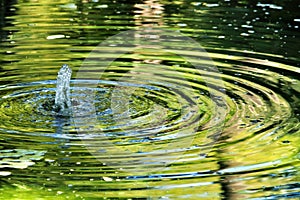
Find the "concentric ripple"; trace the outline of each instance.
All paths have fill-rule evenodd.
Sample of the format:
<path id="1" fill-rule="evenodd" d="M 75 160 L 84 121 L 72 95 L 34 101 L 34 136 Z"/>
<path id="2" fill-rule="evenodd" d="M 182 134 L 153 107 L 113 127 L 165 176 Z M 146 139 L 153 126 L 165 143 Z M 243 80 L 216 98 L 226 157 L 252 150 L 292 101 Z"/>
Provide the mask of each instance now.
<path id="1" fill-rule="evenodd" d="M 1 20 L 0 64 L 0 199 L 198 199 L 296 199 L 300 197 L 299 133 L 300 129 L 299 27 L 297 4 L 296 0 L 267 3 L 255 1 L 208 1 L 198 2 L 180 1 L 105 1 L 70 1 L 55 2 L 19 1 L 14 4 L 8 1 L 0 2 L 7 9 L 0 9 L 5 19 Z M 64 62 L 72 68 L 73 74 L 71 85 L 72 113 L 63 117 L 53 110 L 57 70 Z M 124 38 L 119 35 L 129 30 L 133 31 Z M 191 46 L 192 41 L 196 42 L 199 46 Z"/>
<path id="2" fill-rule="evenodd" d="M 0 125 L 3 131 L 22 135 L 35 136 L 42 136 L 59 139 L 81 139 L 84 147 L 102 163 L 120 170 L 133 170 L 137 173 L 141 174 L 163 168 L 177 160 L 192 146 L 197 146 L 203 148 L 203 154 L 211 149 L 212 145 L 216 142 L 225 120 L 219 114 L 227 115 L 223 104 L 218 105 L 222 100 L 221 96 L 217 102 L 214 98 L 220 91 L 211 91 L 211 88 L 207 88 L 199 71 L 191 68 L 191 74 L 185 72 L 183 67 L 142 63 L 135 57 L 136 66 L 143 66 L 137 70 L 131 66 L 130 73 L 139 75 L 135 78 L 132 74 L 130 80 L 124 75 L 129 82 L 105 80 L 112 78 L 103 73 L 103 80 L 98 81 L 92 80 L 73 80 L 71 89 L 72 111 L 72 116 L 62 116 L 54 111 L 55 81 L 35 82 L 26 84 L 6 86 L 2 88 L 3 93 L 8 93 L 1 98 L 1 114 L 3 118 Z M 114 66 L 108 68 L 105 73 L 111 74 Z M 157 62 L 164 62 L 164 60 L 155 58 Z M 155 74 L 149 74 L 150 70 L 155 70 Z M 151 54 L 147 59 L 154 59 Z M 194 80 L 193 87 L 189 86 L 193 83 L 190 80 Z M 93 85 L 98 87 L 89 87 Z"/>
<path id="3" fill-rule="evenodd" d="M 17 141 L 21 139 L 33 144 L 40 140 L 40 150 L 51 147 L 45 156 L 46 164 L 59 171 L 59 176 L 46 175 L 48 184 L 43 183 L 46 188 L 55 188 L 58 181 L 65 180 L 65 191 L 72 189 L 81 197 L 91 196 L 84 192 L 84 188 L 105 187 L 103 182 L 120 183 L 117 190 L 142 190 L 146 187 L 160 192 L 156 195 L 163 195 L 165 190 L 171 191 L 177 188 L 200 187 L 216 187 L 210 182 L 219 182 L 219 177 L 226 177 L 232 184 L 220 182 L 228 187 L 235 187 L 234 182 L 240 179 L 246 184 L 252 173 L 263 174 L 267 169 L 277 176 L 284 173 L 295 174 L 298 165 L 288 158 L 292 156 L 297 156 L 297 152 L 285 147 L 299 130 L 297 100 L 299 80 L 295 79 L 297 73 L 292 66 L 285 65 L 286 72 L 290 76 L 284 76 L 276 72 L 282 64 L 242 56 L 225 58 L 220 53 L 210 54 L 223 73 L 196 69 L 178 57 L 171 62 L 158 57 L 144 54 L 142 60 L 137 56 L 125 55 L 117 60 L 101 74 L 101 80 L 85 79 L 71 81 L 72 116 L 59 116 L 51 107 L 54 102 L 56 81 L 44 81 L 13 85 L 7 85 L 1 88 L 1 129 L 8 137 Z M 270 181 L 262 187 L 278 187 L 275 182 Z M 40 174 L 42 168 L 30 166 L 35 174 Z M 259 193 L 262 189 L 255 187 L 247 190 Z M 124 71 L 115 71 L 120 63 L 124 66 Z M 218 87 L 220 77 L 226 89 Z M 6 170 L 1 174 L 7 176 L 12 173 Z M 113 189 L 109 189 L 109 195 L 115 194 Z M 157 63 L 146 63 L 156 58 Z M 232 159 L 232 155 L 238 158 L 239 163 Z M 228 62 L 235 62 L 234 66 L 225 64 Z M 140 181 L 135 187 L 132 181 Z M 135 193 L 127 193 L 128 198 Z M 164 180 L 157 184 L 156 180 Z M 292 190 L 298 186 L 290 186 Z M 64 149 L 57 153 L 57 149 Z M 264 70 L 268 66 L 268 71 Z M 68 166 L 73 166 L 70 170 Z"/>
<path id="4" fill-rule="evenodd" d="M 223 72 L 219 73 L 195 69 L 190 65 L 185 64 L 177 58 L 178 65 L 144 64 L 135 56 L 133 61 L 130 55 L 125 56 L 126 63 L 139 63 L 128 66 L 126 73 L 113 73 L 118 60 L 102 74 L 102 80 L 73 80 L 71 89 L 72 109 L 73 115 L 68 117 L 59 116 L 51 108 L 55 94 L 55 81 L 46 81 L 15 85 L 8 85 L 1 88 L 2 95 L 1 102 L 1 129 L 13 138 L 26 136 L 28 142 L 35 142 L 37 137 L 50 138 L 41 140 L 45 147 L 52 143 L 60 145 L 64 150 L 59 153 L 62 158 L 66 155 L 68 159 L 54 160 L 48 158 L 44 160 L 61 173 L 57 180 L 64 180 L 81 195 L 86 196 L 82 187 L 102 186 L 102 181 L 107 182 L 121 181 L 123 185 L 120 189 L 134 189 L 131 181 L 147 181 L 147 187 L 157 190 L 172 190 L 179 187 L 199 187 L 206 184 L 202 180 L 217 181 L 218 176 L 224 176 L 237 182 L 235 173 L 241 174 L 246 183 L 251 173 L 263 173 L 267 169 L 272 171 L 275 165 L 279 173 L 295 173 L 296 168 L 286 156 L 291 154 L 290 149 L 283 146 L 278 151 L 278 145 L 290 144 L 290 138 L 298 132 L 297 110 L 293 107 L 298 103 L 292 101 L 293 97 L 287 93 L 293 90 L 292 94 L 297 96 L 299 80 L 277 74 L 273 63 L 241 56 L 237 59 L 234 67 L 226 65 L 220 53 L 211 55 Z M 100 171 L 93 168 L 98 163 L 104 173 L 97 182 L 92 181 Z M 216 81 L 220 75 L 226 88 L 225 92 L 219 88 Z M 69 170 L 61 166 L 75 165 L 71 169 L 72 178 L 65 173 Z M 154 183 L 156 179 L 168 179 L 172 182 L 163 181 L 161 186 Z M 244 164 L 235 163 L 231 156 L 233 154 Z M 52 158 L 57 147 L 53 148 L 47 155 Z M 56 181 L 50 181 L 46 187 L 54 187 Z M 128 80 L 128 70 L 133 74 L 138 71 L 137 76 L 132 75 Z M 258 156 L 262 151 L 273 156 Z M 85 180 L 84 176 L 90 179 L 79 183 L 76 179 Z M 139 190 L 146 186 L 139 185 L 135 189 Z M 40 169 L 34 167 L 35 173 L 40 173 Z M 250 68 L 250 64 L 255 64 L 257 68 Z M 294 74 L 293 67 L 287 73 Z M 146 60 L 154 59 L 151 54 Z M 268 73 L 262 68 L 269 67 Z M 169 63 L 162 58 L 160 62 Z M 277 84 L 283 87 L 279 91 Z M 142 66 L 134 71 L 135 66 Z M 155 71 L 155 76 L 148 71 Z M 272 187 L 272 180 L 267 187 Z M 85 170 L 89 171 L 90 175 L 86 174 Z M 277 148 L 276 153 L 271 150 Z M 56 140 L 51 142 L 51 137 Z"/>

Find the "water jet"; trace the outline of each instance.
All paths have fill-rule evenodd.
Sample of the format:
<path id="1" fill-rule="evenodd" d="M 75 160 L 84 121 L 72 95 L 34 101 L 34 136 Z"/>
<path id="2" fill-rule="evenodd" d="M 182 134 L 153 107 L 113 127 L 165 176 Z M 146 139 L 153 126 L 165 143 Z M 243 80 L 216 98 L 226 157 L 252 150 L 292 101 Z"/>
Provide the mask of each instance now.
<path id="1" fill-rule="evenodd" d="M 71 107 L 70 92 L 70 81 L 72 73 L 72 71 L 67 64 L 64 64 L 59 71 L 57 77 L 56 90 L 55 101 L 54 110 L 59 111 L 57 112 L 63 113 L 67 112 Z"/>

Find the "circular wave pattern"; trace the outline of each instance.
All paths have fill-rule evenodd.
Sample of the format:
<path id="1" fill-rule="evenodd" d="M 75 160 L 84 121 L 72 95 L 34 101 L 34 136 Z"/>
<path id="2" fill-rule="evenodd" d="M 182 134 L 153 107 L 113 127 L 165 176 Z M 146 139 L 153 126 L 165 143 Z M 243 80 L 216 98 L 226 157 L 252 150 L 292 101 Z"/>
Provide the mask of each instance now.
<path id="1" fill-rule="evenodd" d="M 111 102 L 112 118 L 116 124 L 112 127 L 119 129 L 117 133 L 109 127 L 107 131 L 109 138 L 102 134 L 93 138 L 93 142 L 89 141 L 83 141 L 92 154 L 108 165 L 124 170 L 131 170 L 142 173 L 160 170 L 178 159 L 192 145 L 196 131 L 201 133 L 202 137 L 207 139 L 203 141 L 197 141 L 198 145 L 205 146 L 207 150 L 216 142 L 226 115 L 226 105 L 221 96 L 217 97 L 217 93 L 222 93 L 222 81 L 218 85 L 208 82 L 209 78 L 217 82 L 219 76 L 218 71 L 213 65 L 211 60 L 197 42 L 178 33 L 159 29 L 142 29 L 140 30 L 123 32 L 107 39 L 91 52 L 85 60 L 77 73 L 77 81 L 88 78 L 94 80 L 114 80 L 120 84 L 125 83 L 124 87 L 120 85 L 112 91 Z M 92 130 L 93 127 L 101 127 L 101 122 L 97 118 L 95 107 L 94 114 L 89 111 L 86 120 L 75 118 L 75 124 L 79 124 L 79 132 L 94 133 L 100 129 Z M 183 68 L 187 66 L 195 75 L 183 73 Z M 137 110 L 131 105 L 138 105 L 148 104 L 141 110 Z M 111 141 L 109 137 L 119 135 L 119 142 Z M 96 95 L 87 95 L 85 99 L 90 99 L 91 105 Z M 214 72 L 216 77 L 210 78 L 205 74 Z M 146 90 L 138 88 L 140 84 L 146 85 Z M 185 49 L 183 52 L 181 45 L 185 41 Z M 97 84 L 89 85 L 93 88 L 98 88 Z M 198 52 L 191 55 L 187 53 L 193 51 Z M 75 115 L 82 112 L 75 111 Z M 191 84 L 193 79 L 195 85 Z M 148 165 L 152 166 L 150 170 Z"/>
<path id="2" fill-rule="evenodd" d="M 171 190 L 177 187 L 199 187 L 203 180 L 216 180 L 218 176 L 237 173 L 244 177 L 246 183 L 250 172 L 259 174 L 275 165 L 279 175 L 288 171 L 292 174 L 296 169 L 292 167 L 285 168 L 291 160 L 282 158 L 282 155 L 291 155 L 288 149 L 284 148 L 268 157 L 257 157 L 252 153 L 263 151 L 267 153 L 277 146 L 279 141 L 283 144 L 288 144 L 290 135 L 297 133 L 297 102 L 293 102 L 293 96 L 289 96 L 288 92 L 295 96 L 299 93 L 297 86 L 300 81 L 277 73 L 273 63 L 247 57 L 240 57 L 234 68 L 226 66 L 220 54 L 211 55 L 223 72 L 219 74 L 212 72 L 195 70 L 183 62 L 178 62 L 179 66 L 158 64 L 145 66 L 139 70 L 139 79 L 132 78 L 127 81 L 116 81 L 128 73 L 114 71 L 118 60 L 102 74 L 102 81 L 90 80 L 73 80 L 71 90 L 74 116 L 68 117 L 57 116 L 49 107 L 49 102 L 53 101 L 55 94 L 55 81 L 48 81 L 6 86 L 1 88 L 1 130 L 8 133 L 15 139 L 24 135 L 28 142 L 34 142 L 39 137 L 56 138 L 56 144 L 60 144 L 65 150 L 60 155 L 68 156 L 68 160 L 57 160 L 45 159 L 55 170 L 61 170 L 61 175 L 55 178 L 59 180 L 66 179 L 74 190 L 85 196 L 81 191 L 84 187 L 91 187 L 98 171 L 93 168 L 97 163 L 104 172 L 96 185 L 104 187 L 104 183 L 118 180 L 125 185 L 122 190 L 129 188 L 134 189 L 131 181 L 147 181 L 147 187 L 160 191 L 167 188 Z M 225 92 L 217 87 L 214 76 L 221 76 L 226 88 Z M 124 57 L 121 61 L 127 60 L 126 64 L 137 62 L 139 67 L 144 61 L 137 58 Z M 62 166 L 74 165 L 71 180 Z M 232 161 L 230 154 L 234 154 L 243 162 L 242 166 Z M 152 74 L 146 74 L 150 67 L 155 67 L 157 74 L 155 81 Z M 171 180 L 160 185 L 154 184 L 156 179 L 166 179 Z M 225 155 L 220 163 L 215 160 L 219 153 Z M 76 181 L 76 177 L 81 179 L 88 178 L 83 184 Z M 32 166 L 36 174 L 40 172 L 40 168 Z M 296 74 L 292 67 L 286 73 Z M 257 68 L 248 69 L 250 64 L 255 64 Z M 49 150 L 49 157 L 55 153 Z M 272 188 L 272 180 L 267 187 Z M 133 70 L 133 65 L 126 68 Z M 268 66 L 269 71 L 262 70 Z M 89 171 L 90 175 L 86 174 L 85 170 Z M 46 186 L 51 187 L 51 181 Z M 140 184 L 136 189 L 142 189 Z M 281 90 L 277 85 L 282 85 Z M 149 80 L 142 83 L 141 80 Z M 225 120 L 220 116 L 225 116 Z"/>
<path id="3" fill-rule="evenodd" d="M 65 12 L 62 19 L 52 20 L 53 15 L 45 17 L 46 21 L 40 19 L 40 14 L 47 14 L 49 10 L 57 11 L 56 16 L 62 16 L 55 3 L 40 13 L 38 4 L 22 4 L 17 8 L 25 13 L 31 12 L 38 21 L 16 16 L 11 17 L 17 22 L 10 29 L 18 36 L 7 40 L 4 67 L 9 69 L 1 80 L 14 82 L 0 87 L 0 147 L 6 149 L 0 151 L 1 165 L 0 176 L 9 176 L 6 181 L 22 190 L 22 199 L 26 192 L 33 196 L 36 187 L 45 189 L 51 196 L 55 195 L 86 199 L 109 198 L 144 198 L 173 199 L 177 198 L 194 199 L 205 197 L 209 199 L 257 199 L 266 198 L 273 199 L 299 197 L 299 117 L 300 89 L 298 53 L 296 39 L 299 19 L 285 19 L 277 16 L 285 16 L 286 10 L 271 4 L 258 3 L 250 8 L 243 2 L 226 1 L 222 4 L 192 3 L 176 10 L 172 2 L 154 8 L 166 13 L 162 16 L 139 16 L 142 8 L 149 9 L 148 5 L 136 5 L 135 16 L 116 15 L 109 5 L 96 6 L 96 1 L 81 5 L 69 4 L 64 8 L 75 12 L 71 15 Z M 144 20 L 157 20 L 157 24 L 174 28 L 204 44 L 209 54 L 203 57 L 203 50 L 197 47 L 191 48 L 190 43 L 167 34 L 158 38 L 159 33 L 149 30 L 148 35 L 152 42 L 135 45 L 144 38 L 143 34 L 127 35 L 138 40 L 122 43 L 125 37 L 115 40 L 93 54 L 96 59 L 88 60 L 83 77 L 78 77 L 72 83 L 72 94 L 73 114 L 69 117 L 58 116 L 51 110 L 55 92 L 55 81 L 47 81 L 48 72 L 55 74 L 54 63 L 69 61 L 71 67 L 79 67 L 81 62 L 100 40 L 112 33 L 142 25 Z M 57 26 L 58 21 L 64 26 L 72 21 L 72 30 L 62 34 L 56 29 L 45 28 Z M 36 69 L 43 74 L 46 81 L 30 82 L 37 73 Z M 33 34 L 34 42 L 43 45 L 36 46 L 26 39 Z M 207 58 L 211 58 L 218 70 L 214 70 Z M 126 5 L 127 12 L 132 14 L 130 5 Z M 28 61 L 23 55 L 33 56 Z M 237 3 L 236 7 L 226 6 Z M 189 14 L 192 9 L 195 13 Z"/>
<path id="4" fill-rule="evenodd" d="M 201 139 L 197 139 L 197 145 L 205 147 L 207 152 L 215 141 L 206 136 L 210 135 L 219 134 L 214 126 L 218 122 L 222 124 L 217 118 L 218 113 L 214 113 L 215 103 L 210 99 L 209 92 L 205 90 L 204 86 L 199 85 L 199 89 L 184 87 L 187 83 L 179 84 L 154 81 L 142 84 L 137 83 L 109 81 L 77 80 L 72 81 L 71 94 L 73 116 L 62 116 L 54 111 L 55 81 L 35 82 L 22 85 L 13 85 L 4 87 L 0 90 L 7 95 L 1 97 L 1 108 L 0 112 L 2 117 L 1 130 L 11 134 L 22 135 L 35 142 L 36 137 L 46 137 L 60 139 L 80 139 L 85 147 L 102 163 L 125 170 L 125 168 L 132 169 L 138 172 L 137 167 L 149 171 L 148 165 L 152 166 L 154 170 L 158 170 L 154 166 L 164 167 L 175 160 L 195 143 L 194 133 L 198 131 Z M 97 84 L 97 88 L 87 87 L 92 84 Z M 90 101 L 89 94 L 94 98 Z M 125 159 L 123 163 L 119 160 Z M 86 85 L 86 87 L 76 87 L 81 86 Z M 128 158 L 129 154 L 133 158 Z"/>

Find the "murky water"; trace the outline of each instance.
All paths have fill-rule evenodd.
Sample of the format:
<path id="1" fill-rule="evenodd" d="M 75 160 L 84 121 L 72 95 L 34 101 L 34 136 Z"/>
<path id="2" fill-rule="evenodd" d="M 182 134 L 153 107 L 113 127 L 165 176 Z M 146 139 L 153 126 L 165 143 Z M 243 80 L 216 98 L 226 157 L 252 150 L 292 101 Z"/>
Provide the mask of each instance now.
<path id="1" fill-rule="evenodd" d="M 260 1 L 207 1 L 203 2 L 187 1 L 82 1 L 63 0 L 51 1 L 2 1 L 0 3 L 0 37 L 0 199 L 207 199 L 298 199 L 300 195 L 299 153 L 300 135 L 299 108 L 300 102 L 299 29 L 300 21 L 298 1 L 277 1 L 268 4 Z M 55 101 L 56 79 L 57 73 L 63 64 L 67 64 L 72 68 L 71 92 L 72 116 L 59 116 L 51 107 Z"/>

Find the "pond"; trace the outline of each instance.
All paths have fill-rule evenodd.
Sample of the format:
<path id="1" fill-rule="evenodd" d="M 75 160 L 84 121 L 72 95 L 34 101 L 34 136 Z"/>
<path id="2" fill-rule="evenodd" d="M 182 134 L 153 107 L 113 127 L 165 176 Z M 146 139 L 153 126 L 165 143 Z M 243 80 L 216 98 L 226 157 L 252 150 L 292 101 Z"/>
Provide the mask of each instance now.
<path id="1" fill-rule="evenodd" d="M 174 1 L 154 0 L 115 1 L 101 0 L 14 0 L 10 1 L 0 0 L 0 183 L 0 199 L 204 199 L 300 199 L 300 54 L 299 29 L 300 23 L 299 0 L 276 0 L 272 2 L 253 0 L 208 0 L 202 1 L 178 0 Z M 57 75 L 61 67 L 68 65 L 71 69 L 70 94 L 66 113 L 55 109 Z"/>

